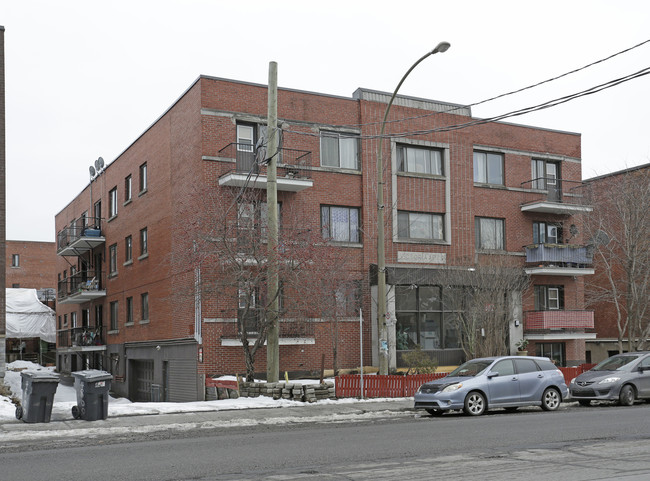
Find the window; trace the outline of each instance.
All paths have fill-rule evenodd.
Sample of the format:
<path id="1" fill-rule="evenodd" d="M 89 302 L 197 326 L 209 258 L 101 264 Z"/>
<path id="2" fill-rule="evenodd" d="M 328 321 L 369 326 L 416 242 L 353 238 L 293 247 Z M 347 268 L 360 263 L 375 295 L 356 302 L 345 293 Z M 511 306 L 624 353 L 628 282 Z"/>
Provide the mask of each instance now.
<path id="1" fill-rule="evenodd" d="M 127 236 L 125 239 L 125 262 L 133 261 L 132 260 L 132 236 Z"/>
<path id="2" fill-rule="evenodd" d="M 533 244 L 555 244 L 562 243 L 562 224 L 558 224 L 542 222 L 533 222 Z"/>
<path id="3" fill-rule="evenodd" d="M 11 267 L 19 267 L 20 265 L 20 255 L 18 254 L 12 254 L 12 260 Z"/>
<path id="4" fill-rule="evenodd" d="M 509 359 L 505 359 L 497 362 L 492 368 L 491 371 L 499 374 L 499 376 L 507 376 L 515 374 L 513 360 Z"/>
<path id="5" fill-rule="evenodd" d="M 134 320 L 133 315 L 133 297 L 127 297 L 126 300 L 126 324 L 133 324 Z"/>
<path id="6" fill-rule="evenodd" d="M 398 236 L 400 239 L 433 240 L 444 240 L 443 214 L 434 214 L 410 212 L 404 212 L 402 211 L 398 213 Z"/>
<path id="7" fill-rule="evenodd" d="M 504 178 L 503 174 L 504 170 L 503 165 L 503 155 L 495 153 L 475 151 L 473 155 L 474 165 L 474 182 L 479 183 L 502 185 L 504 184 Z"/>
<path id="8" fill-rule="evenodd" d="M 110 330 L 113 331 L 117 331 L 118 329 L 118 301 L 112 301 L 114 302 L 110 302 Z"/>
<path id="9" fill-rule="evenodd" d="M 144 321 L 148 321 L 149 319 L 149 302 L 148 293 L 142 293 L 141 296 L 141 320 Z"/>
<path id="10" fill-rule="evenodd" d="M 117 215 L 117 187 L 115 187 L 109 191 L 109 218 L 111 218 Z"/>
<path id="11" fill-rule="evenodd" d="M 64 326 L 68 327 L 68 315 L 66 314 L 64 314 L 63 319 L 64 317 L 63 323 L 64 321 Z"/>
<path id="12" fill-rule="evenodd" d="M 146 226 L 145 228 L 141 229 L 140 232 L 140 257 L 146 255 L 148 252 L 148 234 Z"/>
<path id="13" fill-rule="evenodd" d="M 96 201 L 93 207 L 94 215 L 95 218 L 94 221 L 96 225 L 94 226 L 99 227 L 102 215 L 101 201 Z"/>
<path id="14" fill-rule="evenodd" d="M 139 185 L 140 193 L 146 192 L 148 184 L 147 169 L 147 164 L 146 162 L 141 165 L 140 164 L 139 172 L 140 176 L 139 181 Z"/>
<path id="15" fill-rule="evenodd" d="M 358 141 L 359 137 L 353 134 L 342 134 L 331 132 L 321 132 L 321 166 L 336 167 L 359 170 L 358 153 Z"/>
<path id="16" fill-rule="evenodd" d="M 71 327 L 74 328 L 78 327 L 77 324 L 77 313 L 75 312 L 71 312 L 70 315 Z"/>
<path id="17" fill-rule="evenodd" d="M 409 286 L 395 286 L 396 332 L 397 350 L 410 350 L 419 345 L 423 350 L 446 349 L 460 349 L 460 331 L 456 313 L 446 309 L 444 299 L 452 292 L 437 286 Z"/>
<path id="18" fill-rule="evenodd" d="M 268 204 L 264 202 L 255 203 L 249 202 L 238 204 L 238 223 L 239 233 L 238 242 L 241 247 L 247 245 L 252 248 L 259 240 L 267 241 L 268 217 Z M 278 229 L 281 225 L 281 203 L 277 203 L 277 209 Z"/>
<path id="19" fill-rule="evenodd" d="M 254 125 L 246 124 L 237 124 L 237 150 L 245 152 L 253 152 L 255 143 L 254 132 L 255 132 Z"/>
<path id="20" fill-rule="evenodd" d="M 131 200 L 132 198 L 132 177 L 133 176 L 129 175 L 125 178 L 125 192 L 124 201 L 127 202 Z"/>
<path id="21" fill-rule="evenodd" d="M 360 223 L 360 210 L 356 208 L 329 206 L 321 206 L 321 212 L 322 234 L 324 239 L 328 239 L 337 242 L 341 242 L 360 243 L 359 231 Z"/>
<path id="22" fill-rule="evenodd" d="M 536 343 L 536 356 L 546 357 L 550 358 L 554 362 L 556 366 L 565 366 L 565 343 Z M 618 351 L 615 352 L 618 354 Z"/>
<path id="23" fill-rule="evenodd" d="M 12 288 L 20 288 L 20 284 L 18 283 L 12 283 Z"/>
<path id="24" fill-rule="evenodd" d="M 338 317 L 355 316 L 358 314 L 360 306 L 361 294 L 361 281 L 351 281 L 338 286 L 334 292 L 336 308 L 336 314 Z"/>
<path id="25" fill-rule="evenodd" d="M 437 149 L 433 149 L 409 146 L 397 146 L 397 170 L 400 172 L 420 173 L 438 175 L 443 175 L 442 164 L 442 151 Z"/>
<path id="26" fill-rule="evenodd" d="M 564 309 L 564 286 L 535 285 L 534 288 L 534 297 L 535 311 L 560 310 Z"/>
<path id="27" fill-rule="evenodd" d="M 109 275 L 113 275 L 117 274 L 117 244 L 114 244 L 109 247 Z"/>
<path id="28" fill-rule="evenodd" d="M 531 162 L 532 188 L 544 190 L 548 189 L 553 190 L 557 188 L 559 180 L 559 164 L 555 162 L 550 162 L 545 160 L 533 159 L 532 158 Z"/>
<path id="29" fill-rule="evenodd" d="M 100 304 L 95 306 L 95 324 L 98 328 L 103 326 L 103 305 Z"/>
<path id="30" fill-rule="evenodd" d="M 476 248 L 479 250 L 505 250 L 504 220 L 502 219 L 475 217 L 475 228 Z"/>

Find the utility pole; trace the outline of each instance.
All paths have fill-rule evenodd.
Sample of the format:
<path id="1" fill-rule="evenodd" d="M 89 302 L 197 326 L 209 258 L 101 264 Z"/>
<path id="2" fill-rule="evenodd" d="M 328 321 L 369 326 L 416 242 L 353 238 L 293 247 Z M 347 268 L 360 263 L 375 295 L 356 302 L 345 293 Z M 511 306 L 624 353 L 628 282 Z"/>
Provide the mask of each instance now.
<path id="1" fill-rule="evenodd" d="M 267 334 L 267 382 L 279 382 L 279 331 L 278 327 L 279 309 L 278 239 L 277 181 L 277 170 L 276 161 L 278 146 L 277 117 L 277 63 L 272 61 L 269 65 L 267 139 L 265 139 L 267 144 L 267 201 L 268 223 L 268 278 L 267 282 L 269 305 L 266 309 L 267 322 L 269 326 Z"/>

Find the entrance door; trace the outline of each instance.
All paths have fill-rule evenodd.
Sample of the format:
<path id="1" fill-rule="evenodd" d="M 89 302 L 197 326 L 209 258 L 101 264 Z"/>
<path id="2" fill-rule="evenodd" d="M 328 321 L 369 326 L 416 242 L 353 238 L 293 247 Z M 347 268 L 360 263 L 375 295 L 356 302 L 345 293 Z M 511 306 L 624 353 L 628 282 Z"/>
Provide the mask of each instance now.
<path id="1" fill-rule="evenodd" d="M 154 371 L 154 364 L 153 360 L 131 360 L 131 380 L 129 392 L 131 399 L 136 402 L 151 402 L 151 384 L 153 383 Z"/>

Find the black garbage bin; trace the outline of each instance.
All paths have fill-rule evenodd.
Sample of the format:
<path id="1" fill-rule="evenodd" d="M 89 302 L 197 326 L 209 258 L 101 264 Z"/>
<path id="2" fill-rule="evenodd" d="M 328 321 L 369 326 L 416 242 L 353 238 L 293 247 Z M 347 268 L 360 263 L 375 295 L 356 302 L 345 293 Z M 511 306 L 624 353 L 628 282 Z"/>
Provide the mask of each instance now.
<path id="1" fill-rule="evenodd" d="M 75 379 L 74 384 L 76 392 L 77 405 L 72 407 L 72 414 L 75 419 L 83 419 L 88 421 L 105 420 L 108 416 L 108 405 L 110 384 L 113 378 L 111 374 L 107 372 L 99 370 L 85 370 L 71 373 Z"/>
<path id="2" fill-rule="evenodd" d="M 22 399 L 21 406 L 17 406 L 15 415 L 17 419 L 21 419 L 25 422 L 29 423 L 50 422 L 53 401 L 59 381 L 58 375 L 48 371 L 21 371 L 21 377 Z"/>

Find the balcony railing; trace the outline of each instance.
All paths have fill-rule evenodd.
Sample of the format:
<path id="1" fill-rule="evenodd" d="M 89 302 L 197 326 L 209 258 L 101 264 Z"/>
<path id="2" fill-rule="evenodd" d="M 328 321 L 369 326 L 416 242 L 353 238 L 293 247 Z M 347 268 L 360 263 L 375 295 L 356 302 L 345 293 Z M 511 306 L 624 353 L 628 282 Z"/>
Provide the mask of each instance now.
<path id="1" fill-rule="evenodd" d="M 573 245 L 569 244 L 534 244 L 525 247 L 526 255 L 526 262 L 529 267 L 560 267 L 583 268 L 591 267 L 593 262 L 593 253 L 592 249 L 586 246 Z"/>
<path id="2" fill-rule="evenodd" d="M 313 338 L 315 335 L 315 323 L 310 321 L 297 321 L 282 320 L 278 321 L 279 338 Z M 223 338 L 239 338 L 239 334 L 238 323 L 232 322 L 223 324 L 222 335 Z M 257 338 L 257 332 L 253 331 L 255 323 L 254 314 L 249 314 L 249 323 L 250 329 L 247 336 L 251 339 Z"/>
<path id="3" fill-rule="evenodd" d="M 524 331 L 537 330 L 545 330 L 560 329 L 573 330 L 594 329 L 594 312 L 583 310 L 548 310 L 546 311 L 528 311 L 524 313 Z"/>
<path id="4" fill-rule="evenodd" d="M 57 254 L 65 256 L 77 256 L 84 253 L 105 242 L 102 234 L 101 225 L 101 219 L 93 217 L 80 217 L 74 221 L 69 225 L 57 233 Z"/>
<path id="5" fill-rule="evenodd" d="M 219 157 L 234 160 L 234 168 L 220 179 L 220 185 L 233 186 L 245 186 L 260 188 L 266 188 L 267 164 L 266 149 L 256 149 L 252 144 L 232 143 L 219 150 Z M 280 148 L 276 157 L 277 175 L 277 190 L 298 191 L 312 186 L 311 173 L 313 169 L 311 152 L 293 149 Z"/>
<path id="6" fill-rule="evenodd" d="M 104 274 L 102 271 L 92 270 L 87 270 L 78 272 L 71 276 L 58 281 L 58 289 L 57 294 L 58 302 L 62 304 L 71 303 L 84 303 L 88 301 L 106 296 Z"/>
<path id="7" fill-rule="evenodd" d="M 565 180 L 546 177 L 541 177 L 521 183 L 522 193 L 521 210 L 525 212 L 562 213 L 568 213 L 589 212 L 592 210 L 591 201 L 591 197 L 589 185 L 582 182 Z"/>
<path id="8" fill-rule="evenodd" d="M 106 344 L 103 326 L 97 326 L 93 327 L 79 327 L 68 329 L 57 330 L 57 348 L 68 348 L 75 347 L 84 348 L 100 346 L 105 346 Z"/>

